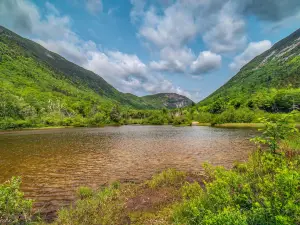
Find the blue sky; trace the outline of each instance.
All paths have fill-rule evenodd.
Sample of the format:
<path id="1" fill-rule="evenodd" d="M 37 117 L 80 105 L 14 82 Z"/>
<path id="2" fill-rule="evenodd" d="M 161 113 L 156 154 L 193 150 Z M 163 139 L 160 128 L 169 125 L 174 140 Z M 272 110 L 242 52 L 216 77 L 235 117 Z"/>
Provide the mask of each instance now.
<path id="1" fill-rule="evenodd" d="M 175 92 L 189 97 L 197 102 L 213 92 L 239 71 L 241 67 L 257 55 L 268 49 L 275 43 L 299 28 L 300 16 L 300 0 L 273 0 L 271 5 L 269 0 L 144 0 L 4 0 L 0 0 L 0 24 L 12 30 L 41 44 L 50 50 L 60 54 L 69 60 L 101 76 L 120 91 L 133 93 L 140 96 L 162 92 Z"/>

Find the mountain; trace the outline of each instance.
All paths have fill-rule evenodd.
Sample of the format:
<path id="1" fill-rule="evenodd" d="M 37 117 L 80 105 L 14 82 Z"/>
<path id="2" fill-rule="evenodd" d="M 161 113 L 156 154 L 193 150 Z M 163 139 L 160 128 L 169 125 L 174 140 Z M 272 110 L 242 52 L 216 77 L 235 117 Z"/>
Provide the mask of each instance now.
<path id="1" fill-rule="evenodd" d="M 172 109 L 173 108 L 180 108 L 194 104 L 194 102 L 188 98 L 184 96 L 174 93 L 160 93 L 158 94 L 145 96 L 141 98 L 150 103 L 154 106 L 156 107 L 160 107 L 162 105 L 166 108 Z"/>
<path id="2" fill-rule="evenodd" d="M 59 55 L 48 50 L 36 43 L 30 40 L 24 38 L 3 27 L 0 26 L 0 41 L 2 46 L 1 57 L 5 59 L 8 58 L 4 55 L 13 55 L 15 54 L 22 57 L 13 57 L 12 60 L 18 59 L 19 62 L 26 59 L 26 60 L 30 59 L 34 61 L 34 63 L 51 71 L 51 75 L 54 79 L 63 80 L 74 88 L 85 89 L 105 99 L 111 100 L 114 102 L 118 102 L 122 105 L 125 105 L 137 109 L 157 109 L 165 107 L 169 107 L 172 108 L 175 104 L 157 104 L 161 100 L 148 102 L 147 98 L 143 98 L 130 94 L 126 94 L 118 91 L 101 77 L 92 72 L 85 69 L 67 60 Z M 55 87 L 52 91 L 63 93 L 65 91 Z M 30 68 L 28 68 L 27 73 L 30 73 Z M 45 85 L 51 86 L 53 84 L 50 83 Z M 13 85 L 19 85 L 15 81 Z M 178 98 L 186 98 L 182 96 L 178 96 Z M 174 101 L 174 97 L 171 98 L 170 101 Z M 187 104 L 192 101 L 186 101 Z M 182 106 L 186 106 L 183 102 Z M 26 75 L 24 72 L 24 78 Z M 155 98 L 154 96 L 151 100 Z"/>
<path id="3" fill-rule="evenodd" d="M 220 88 L 198 104 L 198 106 L 208 107 L 211 112 L 222 111 L 221 108 L 226 108 L 223 104 L 234 106 L 236 109 L 240 107 L 257 108 L 271 112 L 285 112 L 300 107 L 300 29 L 299 29 L 284 39 L 273 45 L 272 48 L 256 57 L 243 67 L 239 72 Z"/>

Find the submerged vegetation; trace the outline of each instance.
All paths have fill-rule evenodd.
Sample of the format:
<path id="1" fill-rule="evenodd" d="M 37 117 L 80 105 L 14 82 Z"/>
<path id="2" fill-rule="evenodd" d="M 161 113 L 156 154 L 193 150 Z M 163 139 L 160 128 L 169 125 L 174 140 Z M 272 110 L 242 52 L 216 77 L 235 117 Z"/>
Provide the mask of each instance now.
<path id="1" fill-rule="evenodd" d="M 260 136 L 251 140 L 257 144 L 257 150 L 252 153 L 248 161 L 243 163 L 236 163 L 233 168 L 229 170 L 222 167 L 215 167 L 208 165 L 204 165 L 204 174 L 192 174 L 171 169 L 156 175 L 151 179 L 140 184 L 115 182 L 109 186 L 94 190 L 87 187 L 82 187 L 77 191 L 78 199 L 72 206 L 60 210 L 53 224 L 184 224 L 246 224 L 300 224 L 300 218 L 300 145 L 298 132 L 291 123 L 289 116 L 278 121 L 264 120 L 265 125 Z M 30 211 L 32 201 L 23 199 L 23 195 L 19 190 L 19 179 L 14 178 L 10 181 L 0 186 L 0 215 L 1 223 L 8 224 L 7 220 L 12 223 L 31 222 Z"/>

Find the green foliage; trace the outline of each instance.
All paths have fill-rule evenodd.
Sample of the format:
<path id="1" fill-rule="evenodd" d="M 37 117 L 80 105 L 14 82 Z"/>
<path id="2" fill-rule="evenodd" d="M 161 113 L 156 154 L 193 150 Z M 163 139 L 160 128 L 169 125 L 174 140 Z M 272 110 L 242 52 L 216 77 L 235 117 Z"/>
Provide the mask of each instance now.
<path id="1" fill-rule="evenodd" d="M 111 111 L 110 113 L 110 117 L 113 122 L 119 123 L 121 119 L 121 114 L 119 106 L 117 105 L 118 106 L 114 106 Z"/>
<path id="2" fill-rule="evenodd" d="M 87 187 L 83 187 L 85 186 L 81 187 L 77 190 L 77 196 L 81 199 L 83 199 L 88 198 L 93 196 L 93 190 L 91 188 Z"/>
<path id="3" fill-rule="evenodd" d="M 170 186 L 178 184 L 182 184 L 186 175 L 184 172 L 178 171 L 174 169 L 169 169 L 167 170 L 162 172 L 154 176 L 153 177 L 148 183 L 149 187 L 154 188 L 165 186 Z"/>
<path id="4" fill-rule="evenodd" d="M 290 118 L 290 116 L 285 116 L 275 122 L 271 121 L 270 120 L 265 118 L 261 118 L 260 121 L 264 124 L 264 128 L 259 130 L 263 131 L 261 136 L 252 139 L 261 149 L 260 144 L 267 145 L 274 154 L 279 147 L 279 141 L 281 141 L 285 139 L 298 131 L 295 127 L 295 124 L 293 124 Z"/>
<path id="5" fill-rule="evenodd" d="M 0 66 L 0 129 L 16 129 L 30 127 L 55 126 L 101 126 L 107 124 L 123 124 L 124 121 L 130 119 L 126 113 L 130 110 L 145 111 L 142 123 L 157 124 L 169 123 L 167 112 L 160 112 L 154 109 L 172 108 L 176 107 L 178 103 L 182 102 L 191 105 L 191 101 L 185 97 L 174 94 L 161 94 L 144 97 L 138 97 L 134 95 L 121 93 L 114 88 L 99 76 L 68 61 L 58 55 L 48 51 L 41 46 L 29 40 L 20 37 L 5 28 L 1 27 L 0 36 L 0 53 L 1 57 Z M 147 121 L 150 116 L 152 117 Z"/>
<path id="6" fill-rule="evenodd" d="M 252 157 L 249 162 L 245 164 L 246 169 L 242 172 L 237 170 L 226 170 L 222 168 L 216 168 L 213 172 L 213 181 L 206 184 L 205 190 L 198 190 L 199 186 L 189 188 L 185 187 L 183 194 L 186 200 L 175 209 L 173 217 L 175 223 L 180 224 L 279 224 L 298 224 L 300 221 L 300 208 L 298 202 L 300 196 L 298 191 L 300 174 L 298 166 L 293 165 L 297 160 L 292 163 L 280 155 L 276 155 L 266 152 L 262 153 L 256 152 Z"/>
<path id="7" fill-rule="evenodd" d="M 13 177 L 12 179 L 0 185 L 0 224 L 27 224 L 31 221 L 32 211 L 32 201 L 24 199 L 24 194 L 20 190 L 21 179 L 18 177 Z"/>
<path id="8" fill-rule="evenodd" d="M 115 185 L 104 188 L 90 196 L 90 190 L 88 191 L 88 197 L 86 196 L 80 200 L 77 201 L 75 205 L 68 208 L 61 209 L 58 213 L 58 217 L 54 224 L 60 224 L 64 225 L 68 224 L 73 225 L 89 224 L 91 225 L 95 224 L 107 225 L 114 224 L 118 224 L 122 210 L 122 205 L 115 201 L 118 197 L 120 193 L 119 188 Z M 84 193 L 86 193 L 85 189 Z"/>
<path id="9" fill-rule="evenodd" d="M 205 99 L 197 104 L 194 109 L 204 116 L 200 117 L 196 116 L 193 118 L 198 121 L 206 123 L 207 122 L 213 123 L 254 122 L 261 116 L 256 114 L 265 114 L 262 116 L 272 117 L 271 113 L 287 113 L 300 110 L 300 47 L 297 43 L 300 36 L 299 28 L 295 33 L 277 43 L 269 50 L 255 58 L 247 64 L 233 77 L 224 85 Z M 300 118 L 297 118 L 297 122 L 300 122 Z M 212 115 L 203 114 L 208 112 Z"/>
<path id="10" fill-rule="evenodd" d="M 207 174 L 207 178 L 210 182 L 205 183 L 205 188 L 203 189 L 197 184 L 186 184 L 182 189 L 182 194 L 184 201 L 175 207 L 173 215 L 173 220 L 175 224 L 247 224 L 251 225 L 264 224 L 300 224 L 300 207 L 299 203 L 300 195 L 299 191 L 300 181 L 300 174 L 299 153 L 288 156 L 285 154 L 275 154 L 269 151 L 255 151 L 247 163 L 237 165 L 231 170 L 227 170 L 221 167 L 212 168 L 211 166 L 206 167 Z M 281 120 L 275 123 L 266 120 L 266 126 L 261 138 L 270 141 L 270 148 L 274 149 L 274 140 L 279 141 L 287 137 L 294 132 L 294 128 L 285 120 Z M 278 145 L 276 141 L 276 149 Z"/>
<path id="11" fill-rule="evenodd" d="M 191 122 L 187 117 L 183 116 L 177 116 L 179 117 L 175 117 L 173 121 L 173 125 L 177 126 L 180 125 L 191 125 Z"/>

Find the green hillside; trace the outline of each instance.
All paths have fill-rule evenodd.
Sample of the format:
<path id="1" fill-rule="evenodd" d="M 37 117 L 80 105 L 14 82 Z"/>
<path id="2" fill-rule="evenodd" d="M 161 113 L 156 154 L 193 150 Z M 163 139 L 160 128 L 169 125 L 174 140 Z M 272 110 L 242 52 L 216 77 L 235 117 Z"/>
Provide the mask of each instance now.
<path id="1" fill-rule="evenodd" d="M 271 112 L 289 112 L 295 107 L 300 106 L 300 77 L 300 29 L 299 29 L 286 38 L 275 44 L 272 48 L 255 58 L 247 64 L 231 79 L 227 83 L 204 100 L 199 103 L 199 106 L 212 106 L 218 104 L 215 102 L 222 101 L 237 108 L 244 106 L 251 108 L 257 108 Z M 214 112 L 213 107 L 210 111 Z"/>
<path id="2" fill-rule="evenodd" d="M 190 120 L 194 120 L 205 123 L 221 124 L 224 123 L 248 123 L 259 122 L 261 117 L 265 117 L 273 119 L 277 119 L 292 112 L 295 121 L 300 122 L 300 32 L 300 28 L 289 36 L 275 44 L 271 49 L 256 57 L 242 68 L 240 71 L 225 84 L 205 99 L 198 103 L 196 106 L 188 107 L 183 110 L 184 116 Z"/>
<path id="3" fill-rule="evenodd" d="M 34 42 L 23 38 L 12 32 L 0 26 L 0 93 L 1 97 L 0 102 L 0 128 L 36 126 L 38 124 L 53 126 L 59 125 L 108 124 L 120 121 L 119 115 L 114 119 L 113 113 L 126 109 L 160 109 L 168 107 L 172 108 L 172 105 L 167 105 L 161 100 L 156 101 L 154 96 L 150 100 L 130 94 L 121 93 L 99 76 L 72 63 L 57 54 L 51 52 Z M 178 95 L 178 99 L 181 103 L 183 97 Z M 184 97 L 187 103 L 189 101 Z M 175 101 L 173 97 L 171 101 Z"/>

